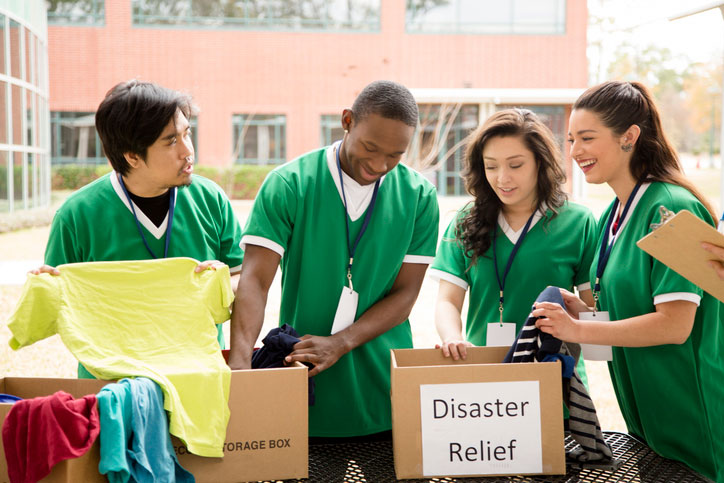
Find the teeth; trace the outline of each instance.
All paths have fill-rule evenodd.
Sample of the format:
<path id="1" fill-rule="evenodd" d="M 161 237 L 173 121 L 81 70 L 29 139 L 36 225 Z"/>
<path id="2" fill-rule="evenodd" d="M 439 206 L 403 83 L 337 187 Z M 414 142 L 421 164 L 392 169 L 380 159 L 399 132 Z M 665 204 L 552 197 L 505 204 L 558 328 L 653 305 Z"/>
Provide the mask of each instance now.
<path id="1" fill-rule="evenodd" d="M 515 188 L 500 188 L 501 191 L 505 192 L 509 192 L 513 190 Z"/>
<path id="2" fill-rule="evenodd" d="M 585 161 L 578 161 L 579 166 L 582 167 L 586 167 L 591 165 L 595 163 L 597 161 L 593 160 L 587 160 Z"/>

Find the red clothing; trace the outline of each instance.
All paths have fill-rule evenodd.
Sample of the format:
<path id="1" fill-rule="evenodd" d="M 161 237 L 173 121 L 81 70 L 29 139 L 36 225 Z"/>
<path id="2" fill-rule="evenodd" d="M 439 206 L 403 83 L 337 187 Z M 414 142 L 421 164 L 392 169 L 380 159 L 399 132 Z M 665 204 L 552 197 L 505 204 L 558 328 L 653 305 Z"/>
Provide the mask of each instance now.
<path id="1" fill-rule="evenodd" d="M 36 482 L 48 475 L 55 464 L 66 459 L 78 457 L 88 451 L 98 436 L 100 427 L 96 395 L 89 395 L 77 400 L 61 390 L 50 396 L 23 400 L 15 403 L 9 412 L 2 426 L 2 435 L 10 483 L 25 483 Z"/>

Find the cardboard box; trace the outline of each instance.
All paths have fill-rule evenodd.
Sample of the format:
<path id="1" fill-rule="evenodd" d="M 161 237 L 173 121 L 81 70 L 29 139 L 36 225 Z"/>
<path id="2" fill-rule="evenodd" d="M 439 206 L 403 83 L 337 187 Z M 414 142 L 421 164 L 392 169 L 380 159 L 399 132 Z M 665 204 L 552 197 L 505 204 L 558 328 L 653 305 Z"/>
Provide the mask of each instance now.
<path id="1" fill-rule="evenodd" d="M 308 477 L 308 419 L 307 368 L 298 363 L 294 366 L 285 368 L 232 371 L 229 405 L 231 414 L 228 426 L 223 458 L 207 458 L 185 453 L 185 447 L 173 436 L 172 442 L 182 466 L 193 474 L 198 482 L 212 482 L 217 483 L 277 479 L 304 478 Z M 64 379 L 0 377 L 0 392 L 16 395 L 23 398 L 46 396 L 62 390 L 76 397 L 97 393 L 109 381 Z M 79 458 L 60 462 L 43 481 L 57 483 L 94 482 L 107 482 L 106 478 L 97 472 L 100 455 L 99 444 L 97 440 L 89 452 Z M 0 439 L 0 483 L 9 483 L 4 450 Z M 13 405 L 0 403 L 0 424 Z"/>
<path id="2" fill-rule="evenodd" d="M 471 347 L 465 361 L 442 357 L 440 349 L 407 349 L 391 350 L 391 387 L 394 461 L 396 474 L 399 479 L 458 476 L 487 476 L 533 474 L 565 474 L 565 463 L 561 371 L 560 363 L 500 363 L 509 349 L 505 347 Z"/>

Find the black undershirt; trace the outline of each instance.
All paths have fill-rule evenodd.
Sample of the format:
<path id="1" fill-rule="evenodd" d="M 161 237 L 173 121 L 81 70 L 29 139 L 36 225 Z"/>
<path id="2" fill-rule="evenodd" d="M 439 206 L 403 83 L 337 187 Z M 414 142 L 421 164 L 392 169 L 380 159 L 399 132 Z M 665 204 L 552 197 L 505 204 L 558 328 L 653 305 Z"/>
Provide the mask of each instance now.
<path id="1" fill-rule="evenodd" d="M 129 191 L 129 195 L 133 201 L 144 214 L 158 227 L 162 224 L 168 212 L 170 195 L 171 190 L 169 189 L 164 194 L 154 197 L 149 198 L 137 196 Z"/>

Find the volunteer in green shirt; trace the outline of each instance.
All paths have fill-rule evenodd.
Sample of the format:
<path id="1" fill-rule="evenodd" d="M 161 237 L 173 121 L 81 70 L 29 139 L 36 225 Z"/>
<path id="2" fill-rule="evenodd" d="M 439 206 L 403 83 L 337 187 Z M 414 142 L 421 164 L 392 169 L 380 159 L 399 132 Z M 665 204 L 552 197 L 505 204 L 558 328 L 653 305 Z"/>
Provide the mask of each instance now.
<path id="1" fill-rule="evenodd" d="M 468 191 L 475 199 L 460 211 L 447 228 L 429 275 L 440 280 L 435 319 L 443 354 L 456 360 L 466 357 L 466 346 L 511 345 L 527 318 L 537 296 L 546 286 L 577 287 L 583 299 L 592 302 L 588 270 L 595 251 L 595 221 L 590 211 L 583 206 L 567 202 L 563 187 L 565 180 L 560 151 L 551 132 L 532 111 L 524 109 L 510 109 L 496 112 L 468 137 L 463 176 Z M 463 337 L 461 314 L 465 293 L 470 289 L 468 314 Z M 581 358 L 578 367 L 581 377 L 586 378 Z"/>
<path id="2" fill-rule="evenodd" d="M 439 216 L 435 189 L 428 180 L 399 161 L 407 149 L 419 118 L 414 96 L 404 87 L 391 81 L 376 81 L 363 89 L 350 109 L 342 111 L 343 140 L 304 155 L 270 172 L 260 190 L 243 233 L 245 256 L 232 317 L 230 367 L 249 368 L 252 349 L 262 326 L 268 290 L 280 262 L 282 273 L 282 297 L 279 323 L 288 323 L 304 336 L 286 362 L 299 361 L 312 364 L 316 383 L 316 404 L 309 408 L 309 435 L 321 437 L 363 436 L 391 429 L 390 388 L 390 348 L 412 348 L 411 328 L 407 318 L 416 299 L 427 267 L 434 258 Z"/>
<path id="3" fill-rule="evenodd" d="M 650 93 L 643 85 L 633 82 L 607 82 L 586 91 L 576 102 L 570 118 L 569 137 L 572 155 L 590 183 L 607 183 L 617 196 L 599 220 L 597 254 L 589 271 L 600 314 L 607 312 L 611 321 L 578 321 L 579 313 L 592 310 L 583 302 L 565 291 L 564 298 L 568 312 L 556 304 L 540 303 L 533 313 L 541 330 L 567 341 L 614 346 L 610 372 L 621 411 L 630 433 L 642 438 L 655 451 L 665 457 L 683 462 L 707 477 L 724 483 L 724 335 L 721 306 L 718 301 L 637 247 L 636 242 L 652 231 L 661 220 L 661 206 L 672 212 L 687 210 L 714 226 L 716 216 L 706 200 L 684 176 L 675 151 L 664 136 L 659 115 Z"/>
<path id="4" fill-rule="evenodd" d="M 225 264 L 229 266 L 232 274 L 239 272 L 243 256 L 240 245 L 241 230 L 228 199 L 221 189 L 212 181 L 193 174 L 194 154 L 189 123 L 193 107 L 189 96 L 154 84 L 134 80 L 118 84 L 107 93 L 96 113 L 96 126 L 105 154 L 113 168 L 112 172 L 85 186 L 70 196 L 58 210 L 53 220 L 45 253 L 45 265 L 33 272 L 59 273 L 54 267 L 68 263 L 100 261 L 136 260 L 170 257 L 190 257 L 203 262 L 196 267 L 197 272 Z M 225 340 L 219 324 L 217 337 L 222 347 Z M 88 377 L 89 373 L 80 365 L 78 375 Z"/>

